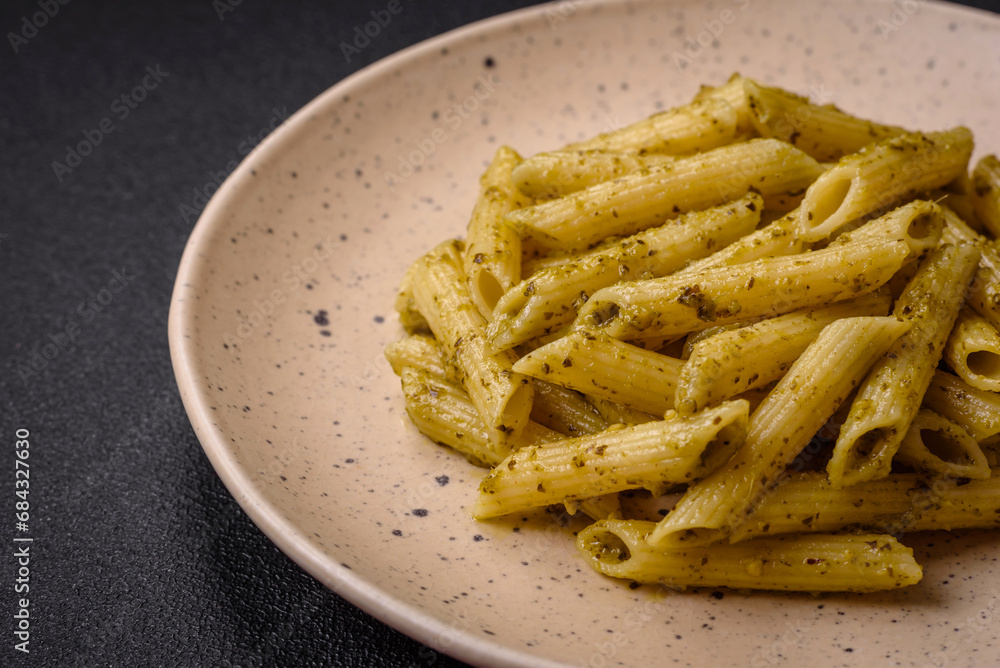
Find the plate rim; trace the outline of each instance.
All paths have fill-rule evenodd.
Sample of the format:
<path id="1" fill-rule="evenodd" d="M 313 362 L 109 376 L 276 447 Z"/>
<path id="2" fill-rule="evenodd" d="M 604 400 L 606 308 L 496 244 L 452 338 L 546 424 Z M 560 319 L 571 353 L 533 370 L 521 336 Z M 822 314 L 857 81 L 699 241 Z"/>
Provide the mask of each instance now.
<path id="1" fill-rule="evenodd" d="M 214 426 L 205 388 L 199 381 L 197 351 L 192 338 L 187 334 L 193 323 L 194 281 L 205 267 L 202 253 L 216 227 L 224 222 L 223 215 L 258 162 L 270 162 L 291 141 L 310 130 L 309 122 L 344 95 L 350 95 L 402 64 L 453 44 L 473 40 L 479 35 L 502 31 L 510 25 L 542 15 L 568 0 L 553 0 L 481 19 L 418 42 L 386 56 L 339 80 L 302 106 L 259 143 L 224 180 L 200 214 L 185 245 L 170 298 L 167 331 L 172 368 L 185 411 L 202 448 L 214 470 L 236 502 L 266 537 L 296 564 L 342 599 L 433 650 L 475 665 L 520 667 L 530 665 L 546 668 L 565 668 L 566 663 L 553 661 L 446 624 L 416 606 L 392 596 L 314 546 L 307 537 L 264 496 L 234 456 L 221 429 Z M 920 0 L 940 11 L 964 14 L 976 22 L 993 21 L 1000 27 L 1000 15 L 981 8 L 939 0 Z M 571 0 L 576 11 L 631 4 L 632 0 Z M 893 6 L 895 0 L 833 0 L 837 4 L 865 4 Z M 441 647 L 435 638 L 451 637 L 448 647 Z"/>
<path id="2" fill-rule="evenodd" d="M 204 268 L 201 253 L 231 202 L 235 201 L 240 184 L 251 178 L 250 173 L 256 163 L 269 161 L 298 135 L 309 131 L 309 122 L 325 108 L 406 62 L 455 43 L 474 40 L 480 34 L 503 30 L 507 26 L 542 13 L 564 0 L 554 0 L 481 19 L 413 44 L 372 63 L 338 81 L 301 107 L 266 137 L 240 163 L 212 195 L 192 229 L 181 258 L 170 301 L 167 330 L 172 367 L 184 408 L 200 445 L 223 484 L 254 524 L 292 561 L 340 597 L 398 631 L 432 649 L 471 664 L 516 668 L 527 665 L 561 668 L 567 664 L 546 659 L 447 625 L 415 606 L 391 596 L 313 546 L 306 536 L 262 495 L 229 448 L 223 432 L 214 426 L 205 390 L 198 378 L 198 354 L 192 338 L 188 336 L 194 309 L 188 306 L 188 297 L 194 297 L 194 280 Z M 583 8 L 627 4 L 629 0 L 576 0 Z M 447 648 L 435 646 L 434 638 L 453 638 Z"/>

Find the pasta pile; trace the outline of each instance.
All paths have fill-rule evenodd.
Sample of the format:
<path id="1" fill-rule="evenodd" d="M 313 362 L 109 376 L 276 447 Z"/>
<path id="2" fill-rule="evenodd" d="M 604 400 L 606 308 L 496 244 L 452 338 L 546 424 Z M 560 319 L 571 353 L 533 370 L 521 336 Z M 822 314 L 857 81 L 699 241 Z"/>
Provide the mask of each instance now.
<path id="1" fill-rule="evenodd" d="M 992 527 L 1000 520 L 1000 278 L 1000 160 L 987 155 L 968 174 L 974 139 L 965 127 L 922 133 L 864 120 L 735 74 L 725 85 L 702 89 L 691 103 L 580 143 L 524 159 L 507 146 L 499 149 L 484 175 L 465 240 L 446 240 L 416 261 L 405 275 L 395 305 L 408 336 L 385 351 L 402 384 L 409 416 L 424 434 L 488 468 L 472 513 L 479 520 L 557 503 L 596 521 L 577 535 L 578 552 L 600 573 L 644 583 L 782 590 L 870 592 L 917 584 L 923 570 L 898 539 L 908 531 Z M 680 497 L 659 521 L 623 517 L 620 492 L 641 489 Z"/>

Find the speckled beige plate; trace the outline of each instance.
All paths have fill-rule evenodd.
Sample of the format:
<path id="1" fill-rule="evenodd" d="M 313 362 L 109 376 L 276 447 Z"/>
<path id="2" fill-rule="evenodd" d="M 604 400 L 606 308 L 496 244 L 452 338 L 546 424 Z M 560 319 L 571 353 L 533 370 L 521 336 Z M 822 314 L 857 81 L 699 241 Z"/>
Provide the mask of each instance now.
<path id="1" fill-rule="evenodd" d="M 568 531 L 535 519 L 478 524 L 467 516 L 481 472 L 420 436 L 405 417 L 398 382 L 382 358 L 382 348 L 401 334 L 392 308 L 393 290 L 409 262 L 440 239 L 462 234 L 482 168 L 501 141 L 527 154 L 614 127 L 691 98 L 700 82 L 721 83 L 734 69 L 887 122 L 928 129 L 966 123 L 976 133 L 978 155 L 1000 147 L 1000 19 L 983 13 L 925 2 L 816 2 L 745 0 L 579 3 L 567 0 L 472 25 L 404 51 L 354 75 L 307 105 L 249 156 L 209 203 L 189 242 L 178 276 L 170 317 L 170 342 L 178 382 L 195 431 L 223 480 L 254 521 L 301 566 L 345 598 L 432 647 L 480 665 L 745 665 L 986 666 L 1000 663 L 994 630 L 1000 603 L 1000 539 L 988 533 L 942 534 L 912 541 L 926 574 L 921 586 L 886 595 L 804 596 L 708 591 L 669 593 L 646 587 L 634 590 L 590 572 L 576 557 Z"/>

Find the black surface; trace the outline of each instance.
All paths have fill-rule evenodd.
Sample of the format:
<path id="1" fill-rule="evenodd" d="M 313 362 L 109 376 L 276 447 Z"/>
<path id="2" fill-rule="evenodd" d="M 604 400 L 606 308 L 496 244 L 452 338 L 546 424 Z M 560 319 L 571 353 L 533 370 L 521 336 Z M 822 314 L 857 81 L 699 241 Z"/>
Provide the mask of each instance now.
<path id="1" fill-rule="evenodd" d="M 231 0 L 141 3 L 71 0 L 14 53 L 9 34 L 0 46 L 0 302 L 4 308 L 0 345 L 0 469 L 0 554 L 13 555 L 15 536 L 30 538 L 30 593 L 15 596 L 16 558 L 0 555 L 0 665 L 79 666 L 278 666 L 459 665 L 367 616 L 320 585 L 274 547 L 248 519 L 217 478 L 197 442 L 177 394 L 168 353 L 166 326 L 172 282 L 195 217 L 180 205 L 201 208 L 192 191 L 228 170 L 247 148 L 241 142 L 267 128 L 275 114 L 288 115 L 350 73 L 408 45 L 475 20 L 532 3 L 528 0 L 441 4 L 400 1 L 405 9 L 349 63 L 338 45 L 388 3 L 374 0 L 356 3 L 293 2 L 284 4 Z M 15 531 L 15 429 L 30 429 L 29 532 Z M 81 141 L 106 118 L 115 126 L 73 170 L 56 175 L 52 162 L 66 162 L 66 146 Z M 0 26 L 5 34 L 22 31 L 22 19 L 41 11 L 37 2 L 0 3 Z M 16 598 L 30 599 L 30 655 L 13 650 Z M 146 99 L 128 112 L 115 100 L 143 81 L 149 67 L 162 73 Z M 98 312 L 87 300 L 111 298 Z M 221 3 L 236 6 L 219 17 Z"/>

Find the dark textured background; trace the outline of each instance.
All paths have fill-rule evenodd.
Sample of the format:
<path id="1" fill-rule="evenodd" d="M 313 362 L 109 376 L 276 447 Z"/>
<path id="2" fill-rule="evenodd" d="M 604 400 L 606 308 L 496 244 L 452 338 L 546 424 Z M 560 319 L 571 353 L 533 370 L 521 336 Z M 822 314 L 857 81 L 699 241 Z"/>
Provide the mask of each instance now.
<path id="1" fill-rule="evenodd" d="M 0 552 L 0 665 L 89 666 L 278 666 L 459 665 L 379 623 L 322 587 L 274 547 L 247 518 L 217 478 L 197 443 L 176 391 L 165 333 L 174 275 L 194 220 L 180 205 L 200 207 L 192 191 L 225 172 L 245 153 L 247 137 L 268 128 L 276 111 L 286 116 L 350 73 L 397 50 L 466 23 L 534 3 L 529 0 L 437 4 L 400 0 L 405 9 L 349 64 L 339 47 L 384 1 L 266 3 L 244 0 L 120 3 L 109 0 L 70 0 L 14 53 L 8 35 L 0 46 L 0 364 L 0 453 L 0 538 L 0 543 L 14 546 L 14 436 L 16 428 L 30 429 L 30 516 L 31 556 L 31 654 L 27 656 L 13 650 L 14 570 L 13 549 Z M 114 127 L 79 165 L 57 177 L 51 165 L 108 117 Z M 168 74 L 126 118 L 117 98 L 141 82 L 148 66 Z M 5 35 L 22 30 L 22 18 L 40 11 L 38 2 L 0 2 L 0 28 Z M 234 5 L 220 18 L 217 7 Z M 997 10 L 995 1 L 975 4 Z"/>

